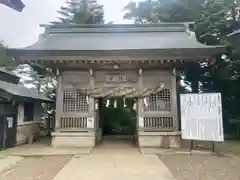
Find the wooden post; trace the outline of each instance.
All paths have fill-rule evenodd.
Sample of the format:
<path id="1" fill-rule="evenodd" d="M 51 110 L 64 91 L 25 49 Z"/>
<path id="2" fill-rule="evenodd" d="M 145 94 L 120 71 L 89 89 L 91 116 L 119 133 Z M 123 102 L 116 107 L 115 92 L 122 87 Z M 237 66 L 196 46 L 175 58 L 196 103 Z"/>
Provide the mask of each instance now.
<path id="1" fill-rule="evenodd" d="M 137 116 L 137 122 L 136 120 L 137 126 L 137 133 L 139 130 L 139 118 L 142 117 L 143 117 L 143 100 L 142 98 L 138 98 L 138 104 L 137 108 L 138 106 L 137 111 L 138 115 Z M 141 91 L 143 88 L 143 70 L 141 69 L 139 69 L 138 82 L 138 87 Z"/>
<path id="2" fill-rule="evenodd" d="M 173 119 L 174 131 L 178 131 L 179 129 L 178 113 L 177 100 L 177 89 L 176 74 L 176 69 L 174 68 L 172 72 L 172 79 L 171 77 L 172 81 L 172 104 L 171 102 L 172 109 Z"/>
<path id="3" fill-rule="evenodd" d="M 56 99 L 56 108 L 55 123 L 55 130 L 56 132 L 59 127 L 60 129 L 60 120 L 62 112 L 63 108 L 62 110 L 63 104 L 63 93 L 62 80 L 62 76 L 59 71 L 59 70 L 58 68 L 56 73 L 57 79 L 57 84 Z"/>
<path id="4" fill-rule="evenodd" d="M 95 99 L 91 97 L 88 97 L 89 101 L 89 109 L 88 113 L 89 117 L 94 117 L 94 129 L 95 131 L 97 127 L 96 126 L 96 117 L 94 113 L 96 112 L 94 112 L 95 106 Z M 89 83 L 91 88 L 94 88 L 95 84 L 94 81 L 93 70 L 91 69 L 89 69 Z"/>

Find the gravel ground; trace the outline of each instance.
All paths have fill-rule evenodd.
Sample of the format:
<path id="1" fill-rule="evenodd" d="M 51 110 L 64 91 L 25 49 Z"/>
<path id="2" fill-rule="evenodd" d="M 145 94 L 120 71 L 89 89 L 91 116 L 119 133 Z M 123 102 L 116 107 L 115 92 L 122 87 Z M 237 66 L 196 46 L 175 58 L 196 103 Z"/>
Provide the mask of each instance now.
<path id="1" fill-rule="evenodd" d="M 32 157 L 26 158 L 21 161 L 15 166 L 9 170 L 0 174 L 0 180 L 51 180 L 61 169 L 70 159 L 70 157 L 68 156 L 46 156 L 44 157 Z"/>
<path id="2" fill-rule="evenodd" d="M 193 156 L 187 155 L 161 155 L 163 156 L 159 156 L 159 157 L 165 164 L 169 169 L 175 177 L 178 180 L 240 180 L 240 158 L 236 156 L 227 156 L 219 157 L 212 155 L 191 155 Z"/>

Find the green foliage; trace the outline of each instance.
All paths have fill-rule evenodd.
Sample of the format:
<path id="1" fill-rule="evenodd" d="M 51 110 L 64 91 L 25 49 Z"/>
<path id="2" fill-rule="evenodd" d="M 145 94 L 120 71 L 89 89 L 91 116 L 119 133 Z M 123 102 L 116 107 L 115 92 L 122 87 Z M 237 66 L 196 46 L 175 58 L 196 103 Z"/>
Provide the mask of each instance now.
<path id="1" fill-rule="evenodd" d="M 210 45 L 229 45 L 226 39 L 227 34 L 231 33 L 239 27 L 239 5 L 240 1 L 230 0 L 146 0 L 140 3 L 130 2 L 125 8 L 126 13 L 124 18 L 134 20 L 135 23 L 148 23 L 171 22 L 188 22 L 190 21 L 194 23 L 193 30 L 195 31 L 197 39 L 202 43 Z M 239 91 L 240 87 L 240 68 L 239 63 L 236 63 L 240 56 L 235 50 L 229 47 L 225 55 L 220 54 L 215 57 L 216 61 L 213 65 L 207 61 L 203 63 L 192 63 L 185 66 L 181 77 L 184 82 L 191 87 L 192 92 L 221 92 L 222 96 L 225 125 L 226 126 L 229 116 L 239 117 L 240 113 L 240 95 Z M 195 62 L 194 58 L 191 62 Z"/>
<path id="2" fill-rule="evenodd" d="M 192 0 L 184 0 L 180 1 L 174 0 L 146 0 L 144 1 L 139 3 L 133 2 L 131 2 L 123 9 L 127 12 L 124 16 L 125 19 L 128 19 L 133 20 L 138 23 L 149 23 L 170 22 L 187 22 L 192 21 L 197 18 L 199 10 L 201 9 L 201 7 L 203 0 L 194 1 Z"/>
<path id="3" fill-rule="evenodd" d="M 4 43 L 5 42 L 0 41 L 0 68 L 5 70 L 10 71 L 14 70 L 17 66 L 17 65 L 16 61 L 12 58 L 8 56 L 7 55 L 4 49 L 7 47 Z"/>
<path id="4" fill-rule="evenodd" d="M 235 140 L 231 140 L 229 141 L 225 141 L 224 144 L 226 148 L 226 151 L 232 153 L 237 154 L 235 155 L 239 155 L 240 153 L 240 141 L 238 140 L 239 141 Z"/>
<path id="5" fill-rule="evenodd" d="M 230 119 L 230 122 L 233 126 L 234 124 L 235 129 L 236 127 L 236 132 L 239 137 L 240 137 L 240 117 L 238 117 L 234 119 Z"/>
<path id="6" fill-rule="evenodd" d="M 53 24 L 103 24 L 104 22 L 104 15 L 103 6 L 98 4 L 94 2 L 88 2 L 88 0 L 84 0 L 80 1 L 66 1 L 66 6 L 64 6 L 60 7 L 60 10 L 58 10 L 60 17 L 58 17 L 58 18 L 59 21 L 50 22 Z"/>
<path id="7" fill-rule="evenodd" d="M 123 98 L 118 98 L 117 101 L 117 107 L 104 107 L 103 112 L 104 128 L 104 134 L 127 134 L 129 135 L 134 133 L 136 129 L 136 112 L 133 111 L 132 106 L 134 100 L 128 99 L 127 102 L 129 103 L 126 103 L 127 107 L 124 107 Z"/>

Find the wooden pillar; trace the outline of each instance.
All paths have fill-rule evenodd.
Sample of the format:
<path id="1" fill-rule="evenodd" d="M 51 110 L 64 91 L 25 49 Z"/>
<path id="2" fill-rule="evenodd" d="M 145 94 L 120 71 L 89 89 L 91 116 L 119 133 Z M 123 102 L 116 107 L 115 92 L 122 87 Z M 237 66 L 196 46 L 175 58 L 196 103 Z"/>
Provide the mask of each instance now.
<path id="1" fill-rule="evenodd" d="M 89 108 L 88 115 L 89 117 L 93 117 L 94 119 L 94 129 L 96 129 L 96 118 L 94 110 L 95 108 L 95 102 L 94 98 L 90 97 L 88 98 L 89 102 Z M 95 83 L 94 81 L 93 70 L 91 69 L 89 69 L 89 83 L 91 88 L 94 88 Z"/>
<path id="2" fill-rule="evenodd" d="M 56 108 L 55 123 L 55 131 L 60 128 L 60 119 L 62 114 L 63 102 L 63 93 L 62 80 L 62 76 L 59 71 L 59 69 L 57 69 L 57 74 L 56 72 L 57 79 L 57 83 L 56 98 Z"/>
<path id="3" fill-rule="evenodd" d="M 137 108 L 138 106 L 137 111 L 138 109 L 137 113 L 138 111 L 137 122 L 136 120 L 137 124 L 137 128 L 139 132 L 139 118 L 142 117 L 143 119 L 143 100 L 144 99 L 140 98 L 138 100 L 138 104 Z M 143 88 L 143 70 L 141 69 L 139 69 L 138 78 L 138 87 L 141 91 Z"/>
<path id="4" fill-rule="evenodd" d="M 173 69 L 171 78 L 172 84 L 172 110 L 174 127 L 174 131 L 178 131 L 179 127 L 177 126 L 179 126 L 178 115 L 178 108 L 177 93 L 177 89 L 176 74 L 176 69 Z"/>

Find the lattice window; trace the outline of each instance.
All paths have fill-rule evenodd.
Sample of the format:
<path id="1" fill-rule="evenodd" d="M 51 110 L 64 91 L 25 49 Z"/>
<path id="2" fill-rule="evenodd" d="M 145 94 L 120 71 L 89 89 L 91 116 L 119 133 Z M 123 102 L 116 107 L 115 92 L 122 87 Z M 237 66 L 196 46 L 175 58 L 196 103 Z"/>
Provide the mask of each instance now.
<path id="1" fill-rule="evenodd" d="M 88 106 L 87 97 L 74 90 L 70 89 L 65 89 L 63 95 L 63 112 L 87 112 L 88 110 Z"/>
<path id="2" fill-rule="evenodd" d="M 61 117 L 60 120 L 60 127 L 65 129 L 78 128 L 87 128 L 87 117 Z"/>
<path id="3" fill-rule="evenodd" d="M 144 127 L 147 128 L 169 128 L 167 129 L 173 128 L 174 124 L 173 123 L 173 118 L 171 117 L 144 117 Z"/>
<path id="4" fill-rule="evenodd" d="M 154 111 L 171 110 L 171 89 L 163 89 L 163 90 L 155 94 L 150 95 L 146 100 L 146 102 L 144 104 L 144 111 Z"/>

